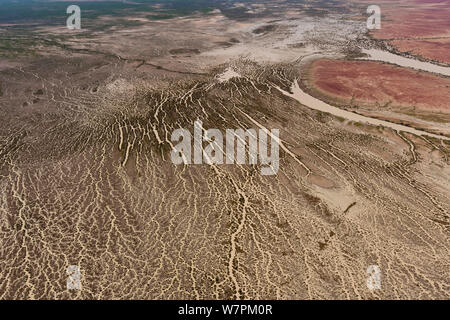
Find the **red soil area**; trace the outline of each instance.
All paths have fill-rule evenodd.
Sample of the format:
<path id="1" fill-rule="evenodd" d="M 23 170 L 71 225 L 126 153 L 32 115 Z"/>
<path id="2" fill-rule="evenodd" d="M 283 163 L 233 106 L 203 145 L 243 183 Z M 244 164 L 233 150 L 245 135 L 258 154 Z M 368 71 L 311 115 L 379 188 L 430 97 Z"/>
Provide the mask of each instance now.
<path id="1" fill-rule="evenodd" d="M 375 39 L 393 40 L 393 44 L 398 50 L 403 52 L 412 51 L 419 53 L 422 57 L 449 63 L 449 53 L 448 40 L 450 37 L 450 0 L 379 0 L 376 4 L 380 6 L 381 10 L 381 29 L 372 31 L 371 33 Z M 355 2 L 362 3 L 373 4 L 371 0 L 354 0 Z M 432 42 L 424 41 L 411 41 L 399 42 L 394 40 L 433 40 Z M 432 39 L 444 37 L 448 39 Z"/>
<path id="2" fill-rule="evenodd" d="M 371 107 L 389 104 L 389 108 L 415 108 L 416 111 L 421 110 L 429 112 L 440 112 L 450 114 L 450 79 L 437 77 L 431 74 L 393 66 L 378 62 L 362 61 L 350 61 L 321 59 L 314 62 L 311 66 L 310 72 L 313 86 L 320 91 L 345 103 L 349 103 L 353 99 L 352 104 Z"/>
<path id="3" fill-rule="evenodd" d="M 392 41 L 392 43 L 399 51 L 404 52 L 409 52 L 415 55 L 417 55 L 438 61 L 444 62 L 450 64 L 450 39 L 440 39 L 438 40 L 400 40 Z"/>

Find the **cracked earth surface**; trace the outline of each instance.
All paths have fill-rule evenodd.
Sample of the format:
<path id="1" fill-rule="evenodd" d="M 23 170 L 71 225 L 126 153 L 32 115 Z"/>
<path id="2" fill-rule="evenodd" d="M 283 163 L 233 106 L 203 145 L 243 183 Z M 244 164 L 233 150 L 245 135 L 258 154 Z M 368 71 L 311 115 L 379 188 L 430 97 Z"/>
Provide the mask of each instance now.
<path id="1" fill-rule="evenodd" d="M 286 95 L 305 70 L 300 58 L 316 54 L 320 57 L 348 58 L 340 47 L 344 43 L 355 43 L 355 38 L 329 38 L 337 20 L 334 15 L 323 26 L 317 18 L 306 17 L 307 37 L 295 27 L 288 41 L 278 33 L 272 38 L 265 34 L 239 37 L 243 43 L 222 51 L 213 48 L 199 55 L 191 49 L 171 51 L 176 57 L 141 58 L 142 52 L 125 56 L 71 49 L 66 57 L 42 56 L 26 63 L 10 64 L 0 72 L 0 299 L 433 299 L 448 299 L 450 295 L 449 223 L 450 191 L 449 143 L 447 139 L 417 135 L 353 121 L 315 110 Z M 204 127 L 217 129 L 280 128 L 280 167 L 277 175 L 262 176 L 259 165 L 173 165 L 170 158 L 172 132 L 179 128 L 192 128 L 194 120 L 201 120 Z M 371 291 L 366 286 L 369 265 L 378 265 L 382 272 L 382 290 Z M 81 290 L 67 290 L 67 267 L 77 265 L 81 273 Z M 244 51 L 246 37 L 250 38 L 248 48 L 255 56 L 224 58 Z M 239 22 L 232 28 L 249 29 L 247 23 Z M 218 24 L 222 19 L 209 18 L 207 25 Z M 198 18 L 179 22 L 200 24 Z M 356 30 L 347 19 L 349 35 Z M 265 20 L 257 23 L 251 31 L 265 24 Z M 271 43 L 270 51 L 258 50 Z M 275 27 L 255 30 L 262 33 Z M 285 32 L 283 23 L 276 28 Z M 227 37 L 235 34 L 227 29 Z"/>

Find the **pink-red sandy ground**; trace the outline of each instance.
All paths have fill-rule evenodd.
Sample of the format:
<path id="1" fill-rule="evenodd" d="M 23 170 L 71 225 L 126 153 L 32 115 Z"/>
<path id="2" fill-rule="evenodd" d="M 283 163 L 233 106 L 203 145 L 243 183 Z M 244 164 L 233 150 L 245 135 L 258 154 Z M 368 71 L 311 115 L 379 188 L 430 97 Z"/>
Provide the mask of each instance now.
<path id="1" fill-rule="evenodd" d="M 450 63 L 450 0 L 378 0 L 376 4 L 380 6 L 381 10 L 381 30 L 372 30 L 372 36 L 377 39 L 390 40 L 393 45 L 401 52 L 410 52 L 428 59 L 435 60 L 446 63 Z M 373 0 L 355 0 L 356 2 L 361 3 L 373 4 Z"/>
<path id="2" fill-rule="evenodd" d="M 314 88 L 327 95 L 347 103 L 358 104 L 364 106 L 382 106 L 388 104 L 390 108 L 410 108 L 416 111 L 435 112 L 450 114 L 450 79 L 436 76 L 431 74 L 393 66 L 379 62 L 361 61 L 352 61 L 321 59 L 314 62 L 310 69 L 311 83 Z"/>

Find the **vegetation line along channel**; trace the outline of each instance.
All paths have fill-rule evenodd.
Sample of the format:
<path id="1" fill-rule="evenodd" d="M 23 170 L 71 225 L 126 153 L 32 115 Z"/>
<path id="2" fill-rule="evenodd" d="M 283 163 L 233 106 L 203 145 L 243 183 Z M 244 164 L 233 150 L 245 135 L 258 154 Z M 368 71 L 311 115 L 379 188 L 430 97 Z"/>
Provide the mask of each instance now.
<path id="1" fill-rule="evenodd" d="M 365 116 L 352 112 L 347 111 L 330 105 L 306 93 L 300 88 L 297 80 L 295 80 L 290 93 L 278 88 L 277 89 L 287 96 L 291 97 L 310 108 L 316 110 L 329 113 L 335 116 L 342 117 L 355 122 L 362 122 L 377 126 L 381 126 L 388 127 L 394 130 L 407 132 L 419 136 L 427 136 L 438 139 L 450 141 L 450 138 L 445 136 L 435 134 L 403 125 L 398 124 Z"/>

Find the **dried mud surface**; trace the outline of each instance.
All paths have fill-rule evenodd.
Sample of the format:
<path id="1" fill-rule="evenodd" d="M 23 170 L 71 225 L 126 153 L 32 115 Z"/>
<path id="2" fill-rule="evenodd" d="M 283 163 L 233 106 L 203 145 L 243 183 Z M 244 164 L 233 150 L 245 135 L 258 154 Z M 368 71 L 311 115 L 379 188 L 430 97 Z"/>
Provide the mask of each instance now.
<path id="1" fill-rule="evenodd" d="M 311 109 L 281 93 L 306 74 L 309 56 L 341 60 L 360 55 L 357 49 L 366 23 L 350 19 L 359 8 L 347 2 L 328 7 L 320 1 L 306 13 L 293 10 L 289 2 L 274 4 L 266 14 L 263 7 L 249 6 L 244 13 L 233 7 L 203 16 L 196 15 L 159 21 L 110 32 L 60 37 L 64 30 L 53 27 L 33 34 L 37 56 L 0 58 L 0 299 L 446 299 L 450 298 L 449 219 L 450 146 L 446 141 L 353 122 Z M 280 128 L 280 170 L 276 176 L 261 176 L 259 165 L 196 165 L 176 166 L 170 161 L 171 133 L 180 127 L 191 129 L 195 120 L 202 120 L 204 128 Z M 415 80 L 436 90 L 448 80 L 405 70 L 362 61 L 358 71 L 369 69 L 384 77 L 390 69 L 397 80 L 407 78 L 412 89 Z M 355 80 L 354 62 L 343 62 L 334 82 L 347 95 L 361 86 Z M 370 291 L 366 285 L 369 265 L 378 265 L 382 271 L 382 290 Z M 81 290 L 67 290 L 67 269 L 71 265 L 80 266 Z M 448 110 L 441 91 L 432 98 L 442 110 Z M 431 105 L 424 92 L 421 108 L 428 110 Z M 407 106 L 410 101 L 394 95 Z M 377 77 L 366 86 L 379 84 Z M 364 43 L 373 44 L 373 39 L 363 38 Z M 373 98 L 360 90 L 362 98 Z M 385 96 L 395 96 L 385 88 Z"/>

